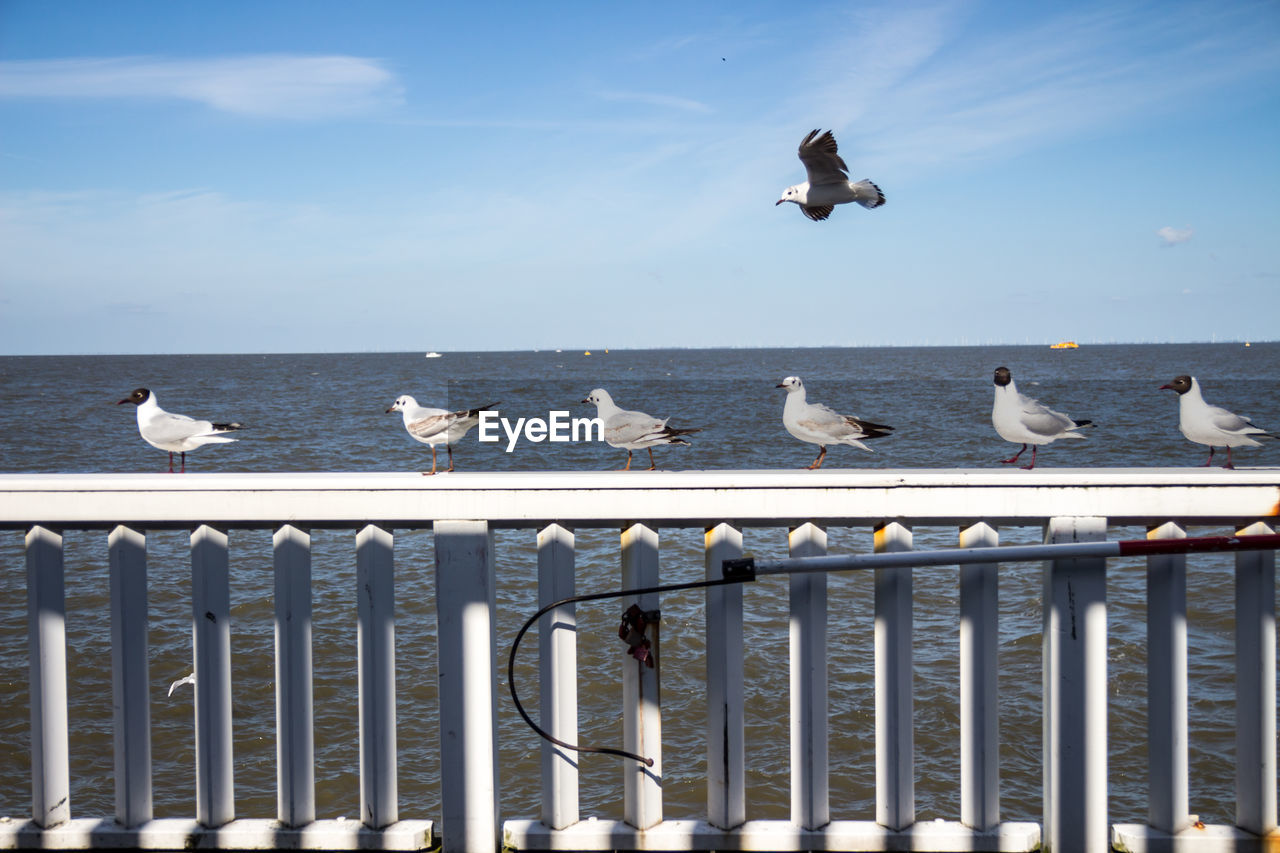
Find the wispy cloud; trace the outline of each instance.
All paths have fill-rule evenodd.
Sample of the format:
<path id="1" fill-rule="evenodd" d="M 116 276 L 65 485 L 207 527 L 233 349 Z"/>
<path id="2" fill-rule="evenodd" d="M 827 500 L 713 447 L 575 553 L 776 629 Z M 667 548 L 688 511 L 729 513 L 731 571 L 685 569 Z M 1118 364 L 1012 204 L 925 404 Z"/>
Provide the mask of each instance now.
<path id="1" fill-rule="evenodd" d="M 1190 241 L 1194 235 L 1192 227 L 1188 225 L 1181 228 L 1177 228 L 1172 226 L 1165 226 L 1157 230 L 1157 236 L 1161 239 L 1163 247 L 1170 247 Z"/>
<path id="2" fill-rule="evenodd" d="M 706 113 L 712 111 L 708 105 L 699 101 L 683 97 L 641 92 L 606 91 L 599 93 L 599 97 L 604 100 L 615 102 L 638 103 L 656 107 L 694 113 Z"/>
<path id="3" fill-rule="evenodd" d="M 237 114 L 286 119 L 321 119 L 356 114 L 401 101 L 402 91 L 394 75 L 374 60 L 347 56 L 262 55 L 190 60 L 176 60 L 148 57 L 98 58 L 0 62 L 0 98 L 157 98 L 190 100 L 218 110 Z"/>
<path id="4" fill-rule="evenodd" d="M 1280 67 L 1280 27 L 1263 6 L 1222 8 L 1194 2 L 1178 4 L 1166 15 L 1153 15 L 1146 6 L 1106 5 L 1074 8 L 1052 17 L 994 31 L 969 16 L 969 8 L 951 1 L 925 6 L 880 6 L 857 12 L 847 36 L 833 41 L 815 58 L 816 77 L 799 97 L 801 111 L 824 116 L 837 128 L 857 128 L 865 160 L 928 167 L 1014 154 L 1047 143 L 1053 144 L 1118 123 L 1133 122 L 1160 110 L 1173 110 L 1184 99 L 1222 85 L 1254 78 L 1270 80 Z"/>

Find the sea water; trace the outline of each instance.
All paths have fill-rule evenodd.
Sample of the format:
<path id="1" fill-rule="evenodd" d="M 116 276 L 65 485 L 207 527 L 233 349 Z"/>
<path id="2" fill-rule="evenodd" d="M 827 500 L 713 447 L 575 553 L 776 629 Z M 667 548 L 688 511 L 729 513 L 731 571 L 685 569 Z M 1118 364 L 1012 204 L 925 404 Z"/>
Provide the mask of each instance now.
<path id="1" fill-rule="evenodd" d="M 1183 372 L 1198 376 L 1208 400 L 1280 430 L 1280 343 L 1088 346 L 1062 352 L 1039 347 L 756 349 L 500 352 L 261 355 L 0 357 L 0 472 L 153 472 L 167 470 L 167 455 L 140 440 L 132 405 L 115 405 L 136 387 L 149 387 L 166 410 L 245 425 L 237 443 L 204 447 L 187 455 L 188 472 L 429 470 L 431 450 L 409 438 L 389 403 L 407 393 L 424 405 L 455 409 L 494 404 L 505 418 L 592 417 L 595 409 L 581 402 L 593 388 L 606 388 L 618 403 L 698 430 L 688 447 L 660 447 L 653 453 L 661 469 L 799 469 L 811 463 L 818 448 L 791 438 L 782 427 L 783 376 L 800 375 L 812 400 L 896 429 L 870 445 L 874 452 L 831 446 L 825 468 L 995 468 L 1018 448 L 999 439 L 991 425 L 992 371 L 1008 365 L 1021 391 L 1092 426 L 1085 441 L 1061 441 L 1040 449 L 1038 468 L 1199 466 L 1209 453 L 1178 434 L 1176 394 L 1157 388 Z M 317 815 L 357 817 L 359 799 L 356 703 L 354 537 L 350 532 L 317 530 L 312 537 Z M 106 533 L 71 531 L 65 539 L 73 816 L 104 816 L 114 811 Z M 1234 813 L 1232 558 L 1192 557 L 1188 577 L 1191 810 L 1210 822 L 1231 823 Z M 232 531 L 233 691 L 236 809 L 241 817 L 275 816 L 272 561 L 269 531 Z M 191 671 L 190 560 L 186 533 L 162 530 L 148 535 L 150 673 L 156 815 L 194 814 L 192 688 L 168 686 Z M 439 817 L 439 742 L 435 692 L 433 562 L 430 531 L 396 532 L 399 793 L 401 817 Z M 959 817 L 957 676 L 958 569 L 920 569 L 914 581 L 916 806 L 918 819 Z M 875 764 L 871 577 L 830 576 L 830 753 L 832 817 L 873 820 Z M 1000 657 L 1002 812 L 1005 819 L 1040 820 L 1040 565 L 1001 568 Z M 748 816 L 788 817 L 787 581 L 773 577 L 745 589 Z M 1109 787 L 1111 820 L 1143 820 L 1146 813 L 1145 576 L 1140 562 L 1116 561 L 1108 578 Z M 662 627 L 665 814 L 698 817 L 705 809 L 703 596 L 689 591 L 664 597 Z M 538 739 L 517 717 L 505 692 L 506 654 L 514 633 L 537 604 L 532 530 L 497 535 L 500 769 L 504 816 L 539 814 Z M 0 541 L 0 816 L 26 817 L 30 808 L 28 669 L 22 532 L 7 531 Z M 613 602 L 579 606 L 581 742 L 620 746 L 618 614 Z M 598 442 L 480 442 L 474 430 L 454 451 L 457 471 L 603 470 L 623 467 L 627 454 Z M 615 589 L 620 579 L 617 530 L 577 531 L 578 591 Z M 582 757 L 582 815 L 621 818 L 621 768 L 616 758 Z M 695 580 L 703 575 L 701 530 L 662 530 L 662 580 Z M 535 643 L 527 643 L 517 664 L 523 702 L 537 708 Z M 746 530 L 747 550 L 775 555 L 785 551 L 785 530 Z M 870 550 L 870 529 L 830 529 L 831 551 Z M 1235 453 L 1237 466 L 1280 466 L 1280 441 Z M 956 530 L 916 528 L 916 547 L 954 547 Z M 1001 542 L 1038 542 L 1040 529 L 1007 528 Z M 1111 536 L 1141 537 L 1145 530 L 1112 530 Z"/>

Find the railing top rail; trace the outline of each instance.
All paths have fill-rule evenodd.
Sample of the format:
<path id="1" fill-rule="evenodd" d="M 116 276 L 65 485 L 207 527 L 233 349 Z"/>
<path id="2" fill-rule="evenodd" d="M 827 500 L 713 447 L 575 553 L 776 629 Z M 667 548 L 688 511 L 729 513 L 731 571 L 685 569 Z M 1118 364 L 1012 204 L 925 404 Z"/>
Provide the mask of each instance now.
<path id="1" fill-rule="evenodd" d="M 482 519 L 497 527 L 528 528 L 551 522 L 587 527 L 609 527 L 640 519 L 657 526 L 698 527 L 726 521 L 744 526 L 783 526 L 812 520 L 839 527 L 905 519 L 918 524 L 956 524 L 981 519 L 994 523 L 1031 524 L 1052 516 L 1103 516 L 1118 524 L 1145 524 L 1172 520 L 1210 524 L 1280 516 L 1280 468 L 1204 469 L 1173 468 L 1085 469 L 1052 468 L 1032 471 L 1001 469 L 746 470 L 626 472 L 462 472 L 428 477 L 415 473 L 79 474 L 0 474 L 0 528 L 20 528 L 36 523 L 71 529 L 96 528 L 121 523 L 152 529 L 185 528 L 204 523 L 232 528 L 269 527 L 283 522 L 319 528 L 352 528 L 371 522 L 402 528 L 422 527 L 437 519 Z"/>

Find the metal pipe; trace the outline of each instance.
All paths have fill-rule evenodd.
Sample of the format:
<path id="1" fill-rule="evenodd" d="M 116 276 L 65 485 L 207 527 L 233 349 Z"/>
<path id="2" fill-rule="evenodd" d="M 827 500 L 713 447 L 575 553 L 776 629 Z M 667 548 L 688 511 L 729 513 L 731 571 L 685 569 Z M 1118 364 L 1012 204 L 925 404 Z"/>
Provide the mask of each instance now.
<path id="1" fill-rule="evenodd" d="M 723 561 L 725 575 L 742 573 L 760 575 L 968 564 L 987 562 L 1025 562 L 1050 559 L 1144 556 L 1201 552 L 1227 552 L 1255 550 L 1272 550 L 1280 548 L 1280 534 L 1194 537 L 1165 540 L 1115 540 L 1099 542 L 1004 546 L 811 557 L 792 557 L 769 560 L 758 560 L 752 557 Z"/>

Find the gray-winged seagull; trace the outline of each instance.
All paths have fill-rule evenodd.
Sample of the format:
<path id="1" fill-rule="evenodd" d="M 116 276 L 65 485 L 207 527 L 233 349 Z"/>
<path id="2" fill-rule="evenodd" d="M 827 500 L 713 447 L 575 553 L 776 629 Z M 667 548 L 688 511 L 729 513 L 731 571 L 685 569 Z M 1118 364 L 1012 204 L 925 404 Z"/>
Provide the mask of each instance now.
<path id="1" fill-rule="evenodd" d="M 241 423 L 213 423 L 209 421 L 199 421 L 184 415 L 169 413 L 160 408 L 155 395 L 148 388 L 137 388 L 125 399 L 118 401 L 117 406 L 128 403 L 135 404 L 139 431 L 143 439 L 153 446 L 169 453 L 169 472 L 173 474 L 172 453 L 181 453 L 181 472 L 185 473 L 185 453 L 206 444 L 234 442 L 238 439 L 228 437 L 223 434 L 244 428 Z"/>
<path id="2" fill-rule="evenodd" d="M 1187 375 L 1180 375 L 1171 382 L 1161 386 L 1159 390 L 1175 390 L 1179 396 L 1179 429 L 1188 440 L 1210 446 L 1210 455 L 1203 467 L 1210 466 L 1216 448 L 1225 446 L 1227 450 L 1227 461 L 1223 468 L 1234 469 L 1231 454 L 1232 447 L 1261 445 L 1254 437 L 1280 437 L 1253 425 L 1250 418 L 1235 414 L 1223 408 L 1209 404 L 1204 400 L 1197 378 Z"/>
<path id="3" fill-rule="evenodd" d="M 870 210 L 885 204 L 885 198 L 879 187 L 867 179 L 855 182 L 849 180 L 846 164 L 838 153 L 837 144 L 831 131 L 821 132 L 815 129 L 806 136 L 799 146 L 799 157 L 805 166 L 808 180 L 785 189 L 775 206 L 788 202 L 796 203 L 807 218 L 815 221 L 827 219 L 837 204 L 855 202 Z"/>
<path id="4" fill-rule="evenodd" d="M 1022 467 L 1027 470 L 1034 469 L 1038 447 L 1061 438 L 1083 439 L 1087 437 L 1075 431 L 1093 423 L 1089 420 L 1077 421 L 1040 403 L 1036 400 L 1019 393 L 1008 368 L 1001 366 L 994 371 L 994 402 L 992 416 L 993 426 L 1002 439 L 1023 445 L 1014 456 L 1000 461 L 1004 464 L 1015 463 L 1028 446 L 1032 444 L 1033 454 L 1030 463 Z"/>
<path id="5" fill-rule="evenodd" d="M 594 389 L 583 402 L 594 404 L 603 423 L 603 437 L 610 446 L 628 450 L 627 463 L 623 470 L 629 470 L 632 460 L 632 452 L 636 449 L 648 449 L 651 463 L 649 470 L 655 470 L 656 466 L 652 451 L 653 446 L 666 445 L 690 445 L 688 441 L 680 437 L 701 431 L 698 427 L 677 429 L 667 426 L 668 419 L 659 419 L 642 412 L 624 410 L 617 406 L 608 392 L 603 389 Z"/>
<path id="6" fill-rule="evenodd" d="M 448 451 L 449 463 L 448 472 L 453 472 L 452 445 L 461 439 L 468 431 L 479 423 L 480 412 L 494 408 L 497 403 L 472 409 L 451 412 L 443 409 L 420 406 L 413 396 L 403 395 L 395 400 L 391 406 L 386 409 L 386 413 L 401 412 L 405 429 L 413 439 L 432 447 L 432 467 L 430 472 L 423 472 L 424 476 L 437 473 L 437 445 L 444 443 Z"/>
<path id="7" fill-rule="evenodd" d="M 789 433 L 800 440 L 820 445 L 820 454 L 807 468 L 811 470 L 821 466 L 827 452 L 827 444 L 845 444 L 871 452 L 861 441 L 890 435 L 893 427 L 866 421 L 850 415 L 843 415 L 824 405 L 807 402 L 805 389 L 800 377 L 790 376 L 774 387 L 786 389 L 787 393 L 783 414 L 783 423 Z"/>

